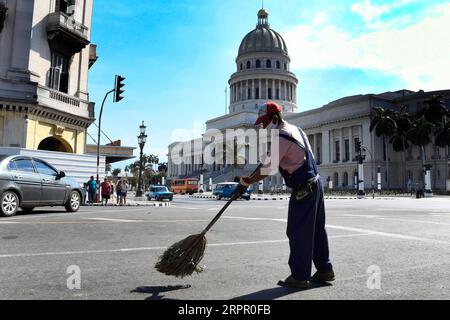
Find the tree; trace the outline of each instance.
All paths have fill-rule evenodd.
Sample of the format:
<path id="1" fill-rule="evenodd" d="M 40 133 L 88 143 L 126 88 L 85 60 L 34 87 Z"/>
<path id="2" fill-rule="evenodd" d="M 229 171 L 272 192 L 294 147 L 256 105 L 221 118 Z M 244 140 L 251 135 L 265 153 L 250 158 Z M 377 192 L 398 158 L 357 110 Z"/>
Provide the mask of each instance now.
<path id="1" fill-rule="evenodd" d="M 106 164 L 105 169 L 105 173 L 107 173 L 111 172 L 112 168 L 111 164 Z"/>
<path id="2" fill-rule="evenodd" d="M 117 168 L 113 170 L 112 173 L 113 177 L 118 177 L 119 175 L 122 171 L 120 168 Z"/>
<path id="3" fill-rule="evenodd" d="M 407 112 L 407 106 L 405 106 L 401 108 L 401 110 L 393 113 L 393 118 L 396 124 L 395 131 L 389 142 L 393 145 L 394 152 L 402 152 L 402 165 L 404 188 L 407 189 L 406 164 L 406 159 L 405 152 L 409 149 L 408 136 L 408 131 L 411 127 L 412 122 L 410 116 Z"/>
<path id="4" fill-rule="evenodd" d="M 450 145 L 450 111 L 446 113 L 446 114 L 443 118 L 443 122 L 441 127 L 436 131 L 435 136 L 435 142 L 436 146 L 443 148 L 444 148 L 445 156 L 445 179 L 449 179 L 449 172 L 448 159 L 449 157 L 448 152 Z"/>
<path id="5" fill-rule="evenodd" d="M 161 163 L 159 164 L 158 165 L 158 172 L 162 172 L 167 173 L 168 167 L 168 163 Z"/>
<path id="6" fill-rule="evenodd" d="M 424 116 L 426 120 L 434 125 L 432 129 L 433 147 L 433 188 L 436 189 L 437 178 L 436 174 L 437 168 L 437 151 L 436 136 L 439 130 L 445 126 L 446 119 L 446 115 L 448 111 L 446 106 L 444 100 L 443 96 L 439 95 L 434 95 L 429 99 L 424 102 L 425 107 L 418 112 L 419 116 Z"/>
<path id="7" fill-rule="evenodd" d="M 386 166 L 386 170 L 388 178 L 387 181 L 387 188 L 389 189 L 390 185 L 389 178 L 389 157 L 387 145 L 387 138 L 391 137 L 395 134 L 397 124 L 393 118 L 394 116 L 392 110 L 385 110 L 380 107 L 376 107 L 372 110 L 370 131 L 372 132 L 375 130 L 376 137 L 383 137 L 383 142 L 385 151 L 386 159 L 385 158 Z"/>
<path id="8" fill-rule="evenodd" d="M 420 147 L 423 173 L 423 182 L 425 185 L 425 175 L 426 171 L 425 166 L 425 146 L 429 144 L 431 141 L 430 135 L 433 128 L 433 124 L 427 121 L 423 115 L 422 117 L 413 121 L 411 129 L 408 132 L 408 137 L 411 142 L 415 145 Z"/>

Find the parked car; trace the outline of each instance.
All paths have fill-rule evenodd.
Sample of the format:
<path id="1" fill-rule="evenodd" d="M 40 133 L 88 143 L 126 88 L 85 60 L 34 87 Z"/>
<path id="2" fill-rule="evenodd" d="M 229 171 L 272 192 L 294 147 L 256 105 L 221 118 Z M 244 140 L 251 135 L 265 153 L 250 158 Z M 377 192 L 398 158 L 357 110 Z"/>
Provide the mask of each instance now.
<path id="1" fill-rule="evenodd" d="M 14 216 L 20 207 L 24 212 L 31 212 L 35 207 L 52 206 L 64 206 L 68 212 L 77 212 L 84 201 L 85 197 L 85 192 L 81 186 L 73 180 L 65 176 L 65 173 L 56 169 L 45 161 L 37 158 L 22 156 L 12 156 L 0 155 L 0 215 L 8 217 Z"/>
<path id="2" fill-rule="evenodd" d="M 187 194 L 192 195 L 199 192 L 199 180 L 197 179 L 177 179 L 172 182 L 171 188 L 173 193 L 176 194 Z"/>
<path id="3" fill-rule="evenodd" d="M 150 191 L 146 194 L 147 198 L 149 201 L 153 199 L 157 201 L 167 200 L 172 201 L 173 199 L 174 193 L 170 192 L 166 186 L 150 186 Z"/>
<path id="4" fill-rule="evenodd" d="M 237 183 L 232 182 L 228 183 L 221 183 L 217 184 L 215 190 L 214 188 L 213 195 L 218 196 L 218 200 L 221 200 L 223 198 L 231 198 L 239 184 Z M 247 201 L 251 199 L 252 190 L 250 188 L 246 190 L 246 191 L 240 198 L 247 200 Z"/>

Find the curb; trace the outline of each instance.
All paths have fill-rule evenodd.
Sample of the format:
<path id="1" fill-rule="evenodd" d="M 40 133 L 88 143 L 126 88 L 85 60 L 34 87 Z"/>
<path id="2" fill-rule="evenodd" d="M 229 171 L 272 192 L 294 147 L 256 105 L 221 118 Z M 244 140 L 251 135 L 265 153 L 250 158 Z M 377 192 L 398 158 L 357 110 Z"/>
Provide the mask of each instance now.
<path id="1" fill-rule="evenodd" d="M 122 207 L 140 207 L 138 206 L 147 207 L 170 207 L 172 203 L 166 202 L 163 203 L 135 203 L 123 205 Z M 116 204 L 112 205 L 103 206 L 96 204 L 94 204 L 93 207 L 120 207 L 120 206 Z M 90 207 L 89 205 L 85 205 L 82 207 Z"/>
<path id="2" fill-rule="evenodd" d="M 289 197 L 254 197 L 250 199 L 255 200 L 259 200 L 257 201 L 265 200 L 263 201 L 272 200 L 288 200 L 291 198 Z"/>
<path id="3" fill-rule="evenodd" d="M 205 196 L 195 195 L 191 195 L 193 196 L 189 196 L 189 198 L 204 199 L 217 199 L 217 197 L 215 196 Z"/>

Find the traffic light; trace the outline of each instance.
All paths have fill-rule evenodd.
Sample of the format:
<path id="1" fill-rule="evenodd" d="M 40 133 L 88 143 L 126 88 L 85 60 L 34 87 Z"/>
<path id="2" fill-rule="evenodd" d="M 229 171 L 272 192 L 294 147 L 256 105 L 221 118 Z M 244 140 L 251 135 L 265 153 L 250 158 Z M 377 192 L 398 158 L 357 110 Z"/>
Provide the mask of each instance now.
<path id="1" fill-rule="evenodd" d="M 357 143 L 357 151 L 360 152 L 362 151 L 362 144 L 360 140 L 358 140 Z"/>
<path id="2" fill-rule="evenodd" d="M 116 75 L 115 83 L 114 100 L 115 104 L 125 98 L 122 96 L 121 96 L 124 92 L 125 91 L 121 89 L 126 85 L 122 82 L 126 79 L 125 78 L 119 75 Z"/>

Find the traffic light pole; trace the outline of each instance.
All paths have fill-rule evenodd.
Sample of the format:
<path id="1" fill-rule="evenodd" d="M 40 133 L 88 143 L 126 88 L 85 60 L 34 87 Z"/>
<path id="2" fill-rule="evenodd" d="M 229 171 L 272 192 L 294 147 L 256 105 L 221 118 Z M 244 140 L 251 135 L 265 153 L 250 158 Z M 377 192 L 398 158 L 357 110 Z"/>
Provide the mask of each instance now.
<path id="1" fill-rule="evenodd" d="M 108 96 L 112 93 L 115 92 L 115 88 L 106 94 L 102 103 L 102 104 L 99 117 L 98 130 L 97 150 L 97 172 L 96 177 L 98 190 L 97 197 L 98 197 L 97 202 L 100 198 L 100 180 L 99 176 L 100 158 L 100 149 L 101 143 L 100 145 L 101 129 L 101 124 L 103 111 L 104 105 Z"/>

